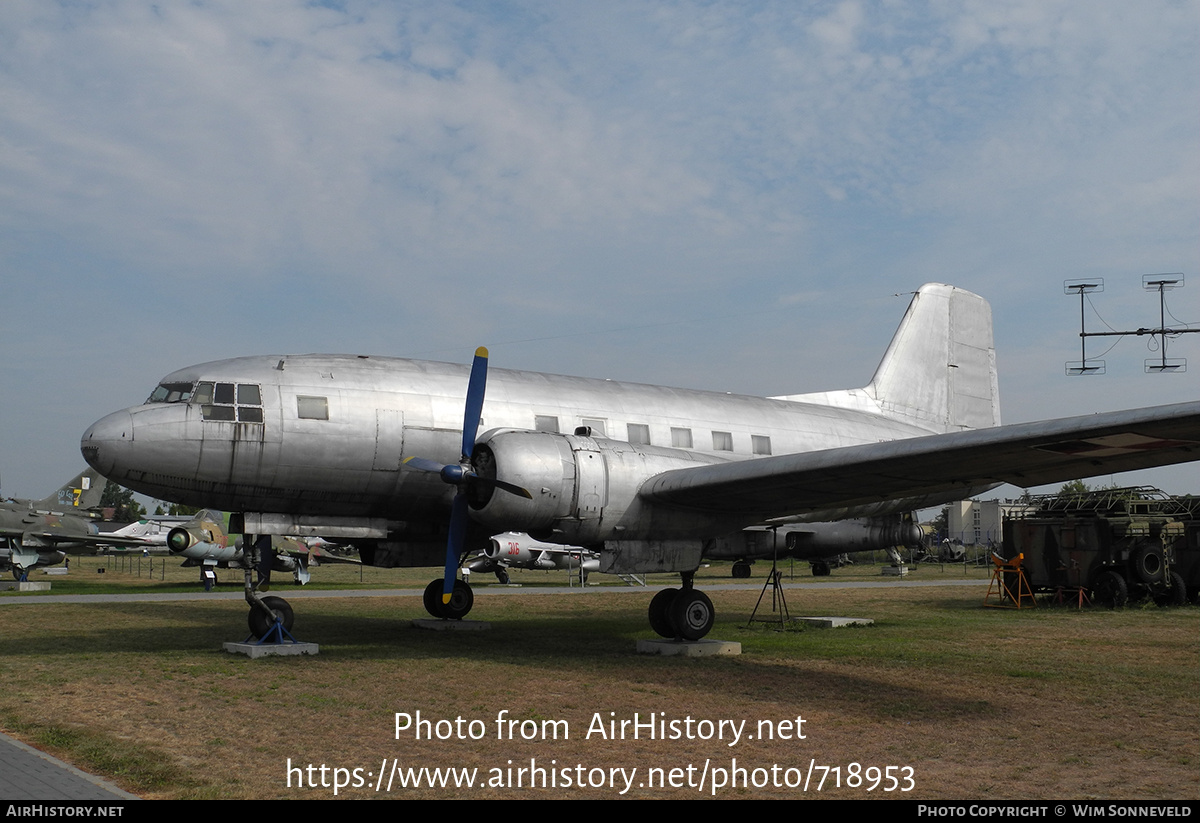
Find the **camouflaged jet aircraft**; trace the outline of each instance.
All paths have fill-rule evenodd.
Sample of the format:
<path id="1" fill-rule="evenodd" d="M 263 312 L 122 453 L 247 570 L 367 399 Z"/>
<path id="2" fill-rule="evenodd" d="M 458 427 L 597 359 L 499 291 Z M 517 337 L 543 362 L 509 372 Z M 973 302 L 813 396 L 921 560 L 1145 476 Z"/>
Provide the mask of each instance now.
<path id="1" fill-rule="evenodd" d="M 145 404 L 110 414 L 85 431 L 80 445 L 87 461 L 107 477 L 153 497 L 235 511 L 243 533 L 316 535 L 355 542 L 364 558 L 387 551 L 395 564 L 426 565 L 440 554 L 446 572 L 430 584 L 426 605 L 440 617 L 462 618 L 474 600 L 469 585 L 455 579 L 461 560 L 499 531 L 517 531 L 551 542 L 588 547 L 600 552 L 602 572 L 680 572 L 683 588 L 661 590 L 650 603 L 651 625 L 662 635 L 693 639 L 705 636 L 713 624 L 713 606 L 692 582 L 707 545 L 724 535 L 781 518 L 814 522 L 887 515 L 974 496 L 1005 482 L 1027 486 L 1200 459 L 1200 402 L 1001 426 L 990 307 L 980 296 L 948 285 L 928 283 L 917 292 L 870 383 L 864 388 L 764 398 L 515 371 L 487 371 L 487 352 L 480 348 L 470 369 L 460 365 L 351 355 L 281 355 L 224 360 L 186 368 L 164 377 Z M 262 602 L 246 573 L 247 599 L 259 624 L 271 613 L 290 624 L 291 609 Z"/>
<path id="2" fill-rule="evenodd" d="M 319 565 L 324 562 L 339 563 L 356 563 L 352 559 L 333 554 L 313 541 L 308 542 L 296 537 L 272 537 L 268 551 L 247 555 L 243 537 L 228 533 L 227 523 L 230 518 L 212 510 L 203 509 L 181 523 L 175 524 L 166 534 L 164 548 L 171 556 L 182 558 L 184 567 L 200 567 L 202 583 L 208 591 L 216 584 L 215 568 L 253 569 L 258 573 L 257 591 L 268 591 L 272 571 L 292 573 L 296 585 L 305 585 L 311 580 L 310 565 Z"/>
<path id="3" fill-rule="evenodd" d="M 0 550 L 0 567 L 9 567 L 17 580 L 26 580 L 29 571 L 36 567 L 56 565 L 64 560 L 67 551 L 93 547 L 99 544 L 97 521 L 100 517 L 89 514 L 87 510 L 100 504 L 106 480 L 89 467 L 48 497 L 41 500 L 16 500 L 0 501 L 0 541 L 8 544 Z"/>

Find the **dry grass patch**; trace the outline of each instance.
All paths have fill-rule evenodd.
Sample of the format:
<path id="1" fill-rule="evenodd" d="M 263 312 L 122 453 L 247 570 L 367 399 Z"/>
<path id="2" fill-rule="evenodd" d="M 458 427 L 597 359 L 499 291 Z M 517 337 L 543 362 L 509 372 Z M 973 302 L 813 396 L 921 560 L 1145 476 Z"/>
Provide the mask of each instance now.
<path id="1" fill-rule="evenodd" d="M 1200 792 L 1200 704 L 1197 609 L 992 611 L 980 608 L 981 588 L 879 588 L 790 592 L 791 612 L 875 617 L 872 628 L 786 632 L 744 627 L 758 592 L 713 591 L 719 620 L 711 636 L 743 642 L 742 657 L 693 660 L 634 655 L 634 640 L 650 636 L 643 614 L 651 592 L 479 597 L 475 616 L 493 622 L 490 633 L 432 633 L 408 627 L 423 612 L 417 597 L 297 600 L 297 634 L 322 644 L 321 656 L 253 661 L 219 652 L 219 644 L 244 632 L 245 606 L 229 602 L 81 605 L 6 605 L 0 609 L 0 714 L 5 730 L 104 774 L 145 797 L 329 797 L 330 790 L 287 788 L 286 762 L 378 770 L 385 759 L 419 767 L 515 768 L 530 765 L 636 769 L 639 783 L 650 768 L 753 767 L 863 764 L 913 766 L 916 789 L 907 798 L 1195 798 Z M 805 740 L 640 740 L 585 737 L 596 713 L 605 718 L 641 716 L 746 721 L 745 733 L 755 733 L 758 721 L 804 720 Z M 140 783 L 35 737 L 51 725 L 149 754 L 165 768 L 162 781 Z M 487 733 L 479 740 L 415 741 L 409 732 L 395 738 L 394 713 L 417 713 L 427 720 L 483 720 Z M 422 789 L 392 790 L 404 797 L 615 797 L 613 789 Z M 501 709 L 516 720 L 567 721 L 570 739 L 500 740 L 494 722 Z M 794 788 L 723 789 L 719 797 L 801 796 Z M 699 797 L 696 788 L 650 789 L 634 785 L 630 796 Z M 864 790 L 826 787 L 822 795 L 860 797 Z M 376 796 L 364 787 L 338 796 Z"/>

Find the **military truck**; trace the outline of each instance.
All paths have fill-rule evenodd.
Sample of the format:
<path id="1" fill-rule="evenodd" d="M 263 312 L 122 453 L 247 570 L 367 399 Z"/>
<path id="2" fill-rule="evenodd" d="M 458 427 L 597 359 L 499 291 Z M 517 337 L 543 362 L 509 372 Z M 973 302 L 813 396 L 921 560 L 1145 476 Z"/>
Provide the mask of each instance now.
<path id="1" fill-rule="evenodd" d="M 1132 600 L 1151 598 L 1160 605 L 1181 605 L 1187 602 L 1190 586 L 1182 574 L 1187 573 L 1192 579 L 1190 587 L 1194 595 L 1200 570 L 1197 539 L 1197 517 L 1200 513 L 1193 499 L 1178 499 L 1148 486 L 1030 497 L 1026 508 L 1009 514 L 1003 527 L 1003 552 L 1008 560 L 1023 554 L 1022 567 L 1032 590 L 1038 592 L 1084 589 L 1095 601 L 1114 608 Z"/>

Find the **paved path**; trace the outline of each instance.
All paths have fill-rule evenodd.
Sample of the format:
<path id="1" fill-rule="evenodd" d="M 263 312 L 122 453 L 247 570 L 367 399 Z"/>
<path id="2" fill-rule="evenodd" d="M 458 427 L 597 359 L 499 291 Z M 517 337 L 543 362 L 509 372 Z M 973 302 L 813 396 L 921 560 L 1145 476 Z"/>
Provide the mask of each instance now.
<path id="1" fill-rule="evenodd" d="M 136 796 L 122 790 L 109 782 L 83 772 L 47 754 L 0 733 L 0 801 L 116 801 L 137 800 Z"/>

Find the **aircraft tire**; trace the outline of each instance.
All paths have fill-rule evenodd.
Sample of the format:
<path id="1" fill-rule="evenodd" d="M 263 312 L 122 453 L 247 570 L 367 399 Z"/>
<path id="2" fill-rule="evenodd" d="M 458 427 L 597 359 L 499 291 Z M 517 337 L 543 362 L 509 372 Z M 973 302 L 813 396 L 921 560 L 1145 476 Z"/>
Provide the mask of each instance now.
<path id="1" fill-rule="evenodd" d="M 444 586 L 444 581 L 440 578 L 431 581 L 423 592 L 423 605 L 428 614 L 436 618 L 440 618 L 443 616 L 441 598 Z"/>
<path id="2" fill-rule="evenodd" d="M 286 600 L 273 596 L 263 597 L 263 604 L 273 612 L 275 616 L 281 620 L 284 629 L 290 632 L 294 621 L 294 612 Z M 249 628 L 254 637 L 261 639 L 268 633 L 274 624 L 274 620 L 270 620 L 260 609 L 252 608 L 248 617 Z"/>
<path id="3" fill-rule="evenodd" d="M 450 619 L 460 620 L 470 612 L 473 606 L 473 591 L 468 583 L 456 580 L 449 604 L 439 604 L 441 611 L 441 616 Z"/>
<path id="4" fill-rule="evenodd" d="M 751 569 L 750 564 L 743 561 L 735 562 L 732 568 L 732 577 L 736 579 L 748 579 L 751 575 Z"/>
<path id="5" fill-rule="evenodd" d="M 651 628 L 659 635 L 666 638 L 675 638 L 677 634 L 670 617 L 672 604 L 680 590 L 673 588 L 666 588 L 655 594 L 650 603 L 648 613 Z"/>
<path id="6" fill-rule="evenodd" d="M 700 640 L 710 632 L 715 619 L 715 610 L 711 601 L 702 591 L 694 590 L 680 592 L 672 601 L 670 607 L 670 615 L 678 637 L 691 641 Z"/>
<path id="7" fill-rule="evenodd" d="M 812 574 L 814 577 L 825 576 L 829 576 L 831 572 L 829 565 L 826 561 L 816 561 L 812 563 Z"/>
<path id="8" fill-rule="evenodd" d="M 1117 608 L 1125 605 L 1128 600 L 1128 585 L 1122 576 L 1115 571 L 1107 570 L 1099 574 L 1094 585 L 1093 591 L 1098 601 L 1109 608 Z"/>

